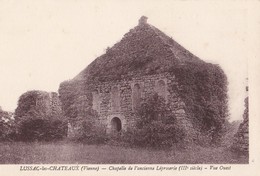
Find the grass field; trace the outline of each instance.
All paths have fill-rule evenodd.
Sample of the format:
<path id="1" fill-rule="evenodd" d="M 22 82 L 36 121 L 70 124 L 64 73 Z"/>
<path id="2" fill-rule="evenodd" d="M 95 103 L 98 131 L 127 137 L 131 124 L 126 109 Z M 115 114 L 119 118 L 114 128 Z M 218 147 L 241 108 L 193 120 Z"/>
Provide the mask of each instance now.
<path id="1" fill-rule="evenodd" d="M 189 149 L 181 150 L 172 150 L 168 151 L 162 150 L 157 150 L 138 148 L 131 148 L 118 146 L 104 145 L 86 145 L 77 143 L 67 142 L 45 143 L 27 143 L 15 142 L 11 143 L 0 143 L 0 163 L 3 164 L 77 164 L 75 163 L 84 164 L 208 164 L 213 163 L 215 164 L 248 163 L 248 157 L 238 156 L 223 147 L 215 148 L 211 148 L 193 147 Z"/>

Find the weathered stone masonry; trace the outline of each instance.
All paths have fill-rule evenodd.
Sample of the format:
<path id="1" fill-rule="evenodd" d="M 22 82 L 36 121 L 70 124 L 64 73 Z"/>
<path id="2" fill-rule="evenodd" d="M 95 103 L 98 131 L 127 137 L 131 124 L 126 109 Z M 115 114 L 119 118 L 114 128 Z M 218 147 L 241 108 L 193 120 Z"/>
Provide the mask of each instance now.
<path id="1" fill-rule="evenodd" d="M 178 87 L 178 83 L 176 80 L 174 75 L 167 73 L 164 74 L 160 74 L 150 75 L 139 77 L 133 77 L 132 79 L 116 80 L 118 81 L 100 82 L 94 83 L 92 90 L 92 109 L 96 111 L 98 115 L 98 118 L 96 124 L 98 126 L 105 126 L 107 134 L 112 134 L 115 132 L 125 132 L 130 129 L 134 129 L 136 122 L 136 109 L 140 106 L 142 102 L 150 96 L 155 93 L 164 98 L 166 103 L 169 103 L 172 111 L 175 115 L 179 122 L 187 132 L 193 130 L 192 124 L 187 118 L 185 111 L 185 104 L 178 95 L 177 91 L 171 87 Z M 69 123 L 69 132 L 71 137 L 75 136 L 74 132 L 75 133 L 80 133 L 76 130 L 80 130 L 80 126 L 73 126 Z"/>
<path id="2" fill-rule="evenodd" d="M 204 122 L 202 116 L 206 111 L 212 107 L 204 105 L 215 104 L 211 101 L 225 102 L 226 94 L 225 76 L 221 69 L 216 65 L 210 64 L 201 60 L 158 29 L 146 22 L 147 17 L 141 17 L 138 25 L 125 34 L 123 38 L 111 48 L 107 49 L 106 53 L 97 58 L 81 72 L 71 80 L 61 83 L 59 91 L 63 114 L 69 121 L 68 137 L 77 137 L 84 134 L 84 124 L 86 121 L 91 122 L 96 127 L 103 130 L 102 133 L 113 134 L 118 131 L 121 134 L 131 129 L 134 130 L 136 122 L 136 111 L 141 105 L 151 94 L 155 93 L 164 98 L 166 102 L 170 105 L 170 109 L 177 119 L 177 121 L 184 130 L 188 138 L 195 138 Z M 206 86 L 201 85 L 201 81 L 207 84 Z M 208 96 L 220 97 L 213 99 Z M 224 117 L 220 112 L 219 116 Z M 189 96 L 184 96 L 190 92 Z"/>
<path id="3" fill-rule="evenodd" d="M 166 75 L 151 75 L 147 76 L 135 78 L 131 80 L 123 80 L 112 82 L 108 82 L 97 84 L 93 93 L 93 109 L 96 109 L 99 115 L 99 121 L 107 127 L 107 132 L 109 133 L 113 131 L 112 127 L 112 119 L 116 117 L 120 119 L 122 126 L 122 131 L 127 131 L 128 128 L 134 128 L 135 124 L 135 112 L 136 108 L 141 105 L 142 101 L 147 98 L 152 94 L 156 92 L 167 100 L 172 98 L 167 89 L 167 85 L 171 83 L 172 80 L 169 78 L 167 79 Z M 162 81 L 165 85 L 161 85 Z"/>
<path id="4" fill-rule="evenodd" d="M 38 113 L 45 114 L 44 118 L 62 118 L 62 107 L 58 94 L 54 92 L 36 91 L 29 91 L 25 93 L 20 97 L 20 98 L 17 109 L 15 111 L 15 117 L 18 118 L 26 116 L 32 112 L 36 112 Z"/>

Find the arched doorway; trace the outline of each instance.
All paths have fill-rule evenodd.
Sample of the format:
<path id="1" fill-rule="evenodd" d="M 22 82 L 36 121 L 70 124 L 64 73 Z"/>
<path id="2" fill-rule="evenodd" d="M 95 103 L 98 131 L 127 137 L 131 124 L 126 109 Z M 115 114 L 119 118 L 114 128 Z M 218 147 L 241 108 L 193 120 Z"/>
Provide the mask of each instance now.
<path id="1" fill-rule="evenodd" d="M 114 133 L 120 132 L 122 129 L 122 124 L 121 120 L 117 117 L 114 117 L 111 121 L 111 131 Z"/>

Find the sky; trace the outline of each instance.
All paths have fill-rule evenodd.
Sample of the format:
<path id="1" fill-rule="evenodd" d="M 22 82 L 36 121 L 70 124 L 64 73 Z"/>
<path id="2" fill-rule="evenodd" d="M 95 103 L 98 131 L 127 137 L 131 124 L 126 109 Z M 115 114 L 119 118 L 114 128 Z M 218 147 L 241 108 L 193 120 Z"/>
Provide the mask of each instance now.
<path id="1" fill-rule="evenodd" d="M 14 111 L 16 107 L 19 96 L 30 90 L 41 90 L 57 92 L 61 82 L 74 77 L 97 57 L 105 53 L 106 48 L 112 46 L 122 38 L 125 33 L 138 24 L 138 19 L 143 15 L 148 16 L 148 23 L 158 28 L 201 59 L 208 62 L 219 64 L 227 75 L 229 83 L 228 87 L 230 118 L 234 120 L 242 119 L 244 108 L 245 88 L 248 75 L 248 36 L 249 32 L 248 23 L 249 18 L 247 5 L 243 3 L 229 2 L 224 4 L 223 1 L 174 1 L 164 0 L 160 1 L 150 0 L 149 2 L 145 0 L 141 1 L 97 0 L 86 1 L 80 0 L 47 0 L 43 1 L 37 0 L 28 0 L 20 1 L 0 1 L 0 105 L 3 110 Z"/>

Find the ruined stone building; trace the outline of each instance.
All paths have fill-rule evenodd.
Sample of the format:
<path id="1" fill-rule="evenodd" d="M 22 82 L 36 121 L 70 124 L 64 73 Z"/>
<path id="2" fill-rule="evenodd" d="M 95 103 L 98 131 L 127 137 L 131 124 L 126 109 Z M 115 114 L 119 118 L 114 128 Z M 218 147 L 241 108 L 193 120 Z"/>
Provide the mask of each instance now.
<path id="1" fill-rule="evenodd" d="M 166 103 L 170 105 L 171 110 L 178 120 L 178 123 L 183 126 L 188 135 L 195 135 L 194 130 L 201 128 L 206 124 L 210 127 L 209 119 L 203 119 L 201 114 L 206 112 L 207 108 L 211 108 L 208 102 L 219 102 L 223 104 L 222 110 L 217 111 L 220 118 L 225 118 L 226 98 L 226 77 L 222 70 L 217 66 L 203 61 L 191 53 L 171 38 L 166 35 L 155 27 L 147 23 L 147 17 L 141 17 L 138 25 L 125 34 L 121 40 L 112 47 L 107 49 L 106 53 L 97 58 L 74 78 L 68 81 L 61 83 L 59 90 L 60 98 L 64 115 L 69 119 L 69 136 L 74 137 L 79 135 L 83 129 L 82 120 L 90 120 L 95 123 L 95 126 L 104 129 L 107 134 L 118 133 L 122 133 L 135 128 L 136 122 L 136 111 L 147 98 L 153 94 L 156 93 L 164 99 Z"/>
<path id="2" fill-rule="evenodd" d="M 62 118 L 61 115 L 62 111 L 61 107 L 61 103 L 60 101 L 57 93 L 53 92 L 38 91 L 34 90 L 35 91 L 29 91 L 21 95 L 18 102 L 18 105 L 15 111 L 15 118 L 16 120 L 23 119 L 27 117 L 30 118 L 30 117 L 47 118 Z"/>
<path id="3" fill-rule="evenodd" d="M 62 114 L 61 103 L 58 94 L 54 92 L 50 92 L 35 90 L 31 90 L 33 91 L 28 91 L 22 94 L 19 98 L 17 107 L 14 114 L 15 124 L 13 129 L 16 140 L 27 141 L 48 141 L 61 139 L 67 135 L 67 121 L 63 118 Z"/>

